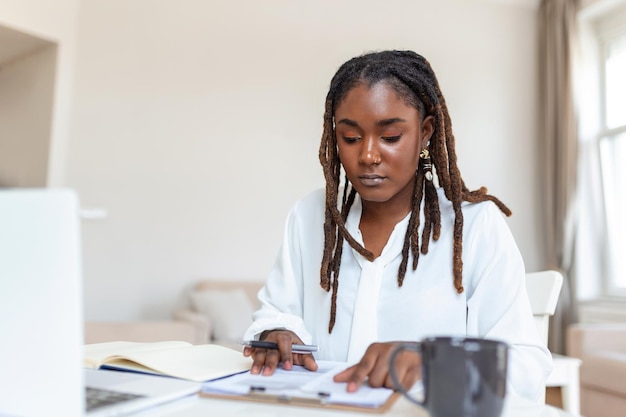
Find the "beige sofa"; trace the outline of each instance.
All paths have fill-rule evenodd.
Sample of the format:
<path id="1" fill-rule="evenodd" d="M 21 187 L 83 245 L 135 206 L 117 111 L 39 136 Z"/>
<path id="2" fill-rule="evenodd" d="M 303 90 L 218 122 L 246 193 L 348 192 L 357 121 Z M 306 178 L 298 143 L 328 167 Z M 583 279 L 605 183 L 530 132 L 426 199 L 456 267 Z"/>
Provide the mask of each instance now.
<path id="1" fill-rule="evenodd" d="M 182 305 L 174 310 L 172 320 L 144 320 L 124 322 L 86 322 L 84 328 L 85 344 L 122 340 L 126 341 L 145 342 L 172 340 L 181 340 L 196 344 L 215 343 L 241 350 L 240 343 L 243 333 L 252 321 L 251 317 L 258 305 L 256 295 L 264 283 L 230 280 L 203 280 L 194 285 L 184 297 L 186 299 Z"/>
<path id="2" fill-rule="evenodd" d="M 140 321 L 117 322 L 101 322 L 89 321 L 84 324 L 84 342 L 87 344 L 115 341 L 150 342 L 172 340 L 186 341 L 193 344 L 206 343 L 206 333 L 202 332 L 192 322 L 177 320 L 138 320 Z"/>
<path id="3" fill-rule="evenodd" d="M 257 282 L 229 280 L 204 280 L 197 283 L 187 294 L 188 304 L 177 309 L 173 313 L 174 319 L 192 324 L 195 328 L 195 333 L 204 337 L 202 343 L 214 343 L 238 349 L 242 348 L 240 344 L 244 332 L 252 322 L 252 313 L 258 309 L 258 303 L 257 294 L 264 282 Z"/>
<path id="4" fill-rule="evenodd" d="M 580 371 L 581 399 L 581 414 L 587 417 L 626 417 L 626 322 L 617 324 L 576 324 L 569 327 L 568 332 L 567 354 L 581 359 L 582 363 Z"/>

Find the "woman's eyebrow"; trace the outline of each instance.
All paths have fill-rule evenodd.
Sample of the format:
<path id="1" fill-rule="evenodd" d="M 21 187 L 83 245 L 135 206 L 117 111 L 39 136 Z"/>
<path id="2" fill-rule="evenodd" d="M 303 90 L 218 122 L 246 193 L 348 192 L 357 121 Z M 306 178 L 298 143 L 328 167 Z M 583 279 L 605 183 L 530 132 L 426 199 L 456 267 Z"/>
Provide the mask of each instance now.
<path id="1" fill-rule="evenodd" d="M 358 127 L 358 123 L 356 121 L 349 119 L 348 119 L 345 118 L 338 121 L 337 124 L 344 124 L 353 127 Z"/>
<path id="2" fill-rule="evenodd" d="M 406 122 L 406 120 L 402 118 L 398 117 L 394 117 L 394 118 L 383 119 L 376 122 L 377 126 L 383 127 L 391 125 L 397 123 L 402 123 Z M 338 121 L 337 124 L 344 124 L 353 127 L 357 127 L 359 126 L 357 122 L 353 120 L 345 118 Z"/>
<path id="3" fill-rule="evenodd" d="M 397 123 L 402 123 L 407 121 L 403 118 L 395 117 L 394 118 L 390 118 L 381 120 L 377 122 L 377 126 L 383 127 L 391 125 Z"/>

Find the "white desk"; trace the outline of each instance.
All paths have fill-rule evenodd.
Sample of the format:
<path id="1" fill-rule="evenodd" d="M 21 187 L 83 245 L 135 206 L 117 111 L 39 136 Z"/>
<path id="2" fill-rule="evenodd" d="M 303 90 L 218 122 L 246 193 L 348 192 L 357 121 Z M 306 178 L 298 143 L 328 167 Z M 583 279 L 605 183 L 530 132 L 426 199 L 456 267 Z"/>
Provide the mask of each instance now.
<path id="1" fill-rule="evenodd" d="M 139 417 L 205 417 L 209 416 L 230 417 L 286 417 L 290 416 L 307 417 L 370 417 L 378 415 L 388 417 L 428 417 L 428 413 L 424 410 L 403 398 L 399 399 L 387 413 L 379 414 L 368 412 L 339 411 L 320 408 L 299 407 L 288 405 L 268 404 L 245 401 L 237 401 L 194 397 L 167 404 L 135 415 Z M 572 415 L 560 409 L 547 405 L 537 404 L 518 398 L 508 398 L 501 417 L 572 417 Z"/>

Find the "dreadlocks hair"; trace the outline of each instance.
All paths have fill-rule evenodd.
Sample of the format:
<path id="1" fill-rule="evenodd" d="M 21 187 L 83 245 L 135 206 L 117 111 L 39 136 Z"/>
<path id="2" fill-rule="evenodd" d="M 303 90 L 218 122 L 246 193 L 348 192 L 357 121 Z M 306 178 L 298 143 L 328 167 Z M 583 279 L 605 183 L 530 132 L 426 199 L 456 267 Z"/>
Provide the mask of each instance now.
<path id="1" fill-rule="evenodd" d="M 321 287 L 328 292 L 332 290 L 329 329 L 330 334 L 335 324 L 339 273 L 344 241 L 368 260 L 373 261 L 374 255 L 354 239 L 346 229 L 345 222 L 355 199 L 356 192 L 346 177 L 339 210 L 338 201 L 341 169 L 334 126 L 334 114 L 337 107 L 353 88 L 363 84 L 369 87 L 380 82 L 386 82 L 407 104 L 416 108 L 422 121 L 428 116 L 434 117 L 434 131 L 430 139 L 429 150 L 434 171 L 447 199 L 451 201 L 455 215 L 453 238 L 453 285 L 458 293 L 463 293 L 462 274 L 463 266 L 462 257 L 463 217 L 461 205 L 464 201 L 472 203 L 492 200 L 507 217 L 512 213 L 498 198 L 488 194 L 485 186 L 471 192 L 466 186 L 458 168 L 450 116 L 436 77 L 428 61 L 413 51 L 395 51 L 372 52 L 353 58 L 342 65 L 332 79 L 326 99 L 319 156 L 326 182 L 324 237 L 325 241 L 321 269 Z M 424 160 L 420 159 L 416 169 L 412 208 L 402 251 L 402 258 L 398 273 L 398 287 L 402 286 L 408 265 L 409 253 L 412 257 L 412 268 L 416 271 L 420 253 L 427 254 L 431 237 L 435 241 L 439 240 L 441 226 L 440 211 L 436 188 L 433 182 L 426 180 L 423 168 Z M 419 243 L 420 210 L 422 199 L 424 208 L 424 226 L 421 238 L 421 248 Z"/>

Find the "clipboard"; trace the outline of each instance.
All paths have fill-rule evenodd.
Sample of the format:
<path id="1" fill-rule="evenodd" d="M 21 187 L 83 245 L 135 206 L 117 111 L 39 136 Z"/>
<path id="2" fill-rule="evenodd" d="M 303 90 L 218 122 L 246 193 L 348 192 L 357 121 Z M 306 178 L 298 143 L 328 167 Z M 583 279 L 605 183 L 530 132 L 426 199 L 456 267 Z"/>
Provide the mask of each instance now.
<path id="1" fill-rule="evenodd" d="M 363 413 L 382 414 L 388 411 L 402 394 L 398 392 L 394 392 L 381 406 L 375 407 L 371 407 L 345 404 L 341 403 L 332 403 L 326 402 L 322 399 L 316 399 L 307 397 L 303 397 L 268 394 L 261 394 L 257 393 L 244 395 L 211 393 L 200 391 L 199 396 L 205 398 L 222 399 L 240 401 L 247 401 L 260 403 L 279 404 L 290 406 L 295 406 L 315 408 L 321 408 L 331 410 L 359 412 Z"/>
<path id="2" fill-rule="evenodd" d="M 339 410 L 378 413 L 384 413 L 390 408 L 401 394 L 385 388 L 374 388 L 364 385 L 356 393 L 347 393 L 346 384 L 333 382 L 333 376 L 349 366 L 344 362 L 318 361 L 318 371 L 312 372 L 300 366 L 295 366 L 289 371 L 277 368 L 272 376 L 253 375 L 248 372 L 206 382 L 199 393 L 199 397 L 258 402 Z"/>

